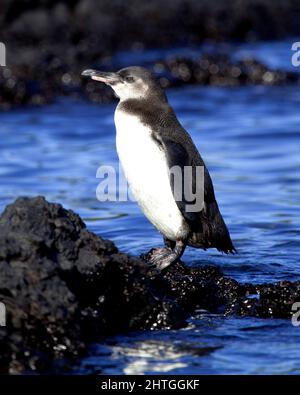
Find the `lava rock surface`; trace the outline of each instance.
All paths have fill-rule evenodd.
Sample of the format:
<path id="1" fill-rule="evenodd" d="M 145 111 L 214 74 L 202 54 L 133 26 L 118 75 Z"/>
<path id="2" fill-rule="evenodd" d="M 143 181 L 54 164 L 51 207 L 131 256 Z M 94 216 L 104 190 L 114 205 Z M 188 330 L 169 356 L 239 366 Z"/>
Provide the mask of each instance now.
<path id="1" fill-rule="evenodd" d="M 300 283 L 282 282 L 278 284 L 242 285 L 233 279 L 226 277 L 216 266 L 188 267 L 181 262 L 177 263 L 164 273 L 154 276 L 141 259 L 122 254 L 111 241 L 105 240 L 89 231 L 79 216 L 72 211 L 64 209 L 60 204 L 47 202 L 43 197 L 30 198 L 19 198 L 5 209 L 0 218 L 0 299 L 6 306 L 6 327 L 0 327 L 0 373 L 20 373 L 26 371 L 51 372 L 62 372 L 85 352 L 91 342 L 99 342 L 109 335 L 136 330 L 183 327 L 188 317 L 197 309 L 204 309 L 210 312 L 231 315 L 290 318 L 292 303 L 300 299 Z"/>

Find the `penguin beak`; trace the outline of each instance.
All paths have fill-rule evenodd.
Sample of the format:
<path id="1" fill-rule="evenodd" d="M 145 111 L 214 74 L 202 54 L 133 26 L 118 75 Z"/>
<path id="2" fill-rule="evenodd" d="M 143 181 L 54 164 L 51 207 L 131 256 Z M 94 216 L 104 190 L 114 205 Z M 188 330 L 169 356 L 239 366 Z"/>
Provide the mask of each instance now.
<path id="1" fill-rule="evenodd" d="M 112 72 L 103 72 L 91 69 L 88 69 L 83 71 L 81 75 L 89 77 L 94 80 L 98 81 L 103 82 L 108 85 L 113 85 L 119 82 L 121 82 L 121 78 L 118 73 Z"/>

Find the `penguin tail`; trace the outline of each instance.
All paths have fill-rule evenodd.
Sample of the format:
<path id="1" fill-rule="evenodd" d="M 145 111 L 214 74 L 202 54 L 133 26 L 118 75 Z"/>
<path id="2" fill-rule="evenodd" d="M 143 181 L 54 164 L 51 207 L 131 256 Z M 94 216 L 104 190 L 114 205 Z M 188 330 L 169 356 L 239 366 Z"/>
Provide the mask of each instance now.
<path id="1" fill-rule="evenodd" d="M 231 239 L 230 234 L 221 214 L 218 209 L 216 202 L 210 207 L 209 215 L 203 215 L 199 218 L 198 223 L 197 230 L 195 229 L 189 240 L 188 244 L 194 247 L 206 249 L 211 248 L 216 248 L 217 250 L 226 254 L 236 254 L 237 251 L 233 244 Z"/>

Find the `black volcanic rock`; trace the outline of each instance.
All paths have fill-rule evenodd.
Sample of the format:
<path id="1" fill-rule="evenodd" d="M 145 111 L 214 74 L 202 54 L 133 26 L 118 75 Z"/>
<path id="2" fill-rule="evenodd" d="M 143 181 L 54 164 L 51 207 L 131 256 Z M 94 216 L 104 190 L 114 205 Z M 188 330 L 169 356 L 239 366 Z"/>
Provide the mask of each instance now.
<path id="1" fill-rule="evenodd" d="M 5 304 L 7 312 L 7 327 L 0 327 L 0 373 L 18 373 L 24 371 L 61 371 L 86 351 L 88 344 L 102 339 L 106 336 L 131 330 L 142 330 L 164 328 L 177 328 L 185 325 L 185 319 L 197 309 L 204 309 L 214 313 L 286 318 L 290 317 L 291 305 L 300 298 L 300 283 L 285 282 L 255 286 L 250 284 L 241 285 L 236 281 L 224 276 L 218 268 L 213 266 L 187 267 L 181 262 L 177 263 L 164 273 L 154 275 L 142 260 L 119 252 L 111 241 L 105 240 L 88 231 L 79 216 L 70 210 L 66 210 L 59 204 L 48 203 L 43 197 L 31 198 L 19 198 L 5 209 L 0 218 L 0 300 Z"/>
<path id="2" fill-rule="evenodd" d="M 300 73 L 274 69 L 269 69 L 266 65 L 252 58 L 247 58 L 236 61 L 232 60 L 227 54 L 223 53 L 215 54 L 203 54 L 199 57 L 195 59 L 183 57 L 173 57 L 156 63 L 155 68 L 159 70 L 163 75 L 162 80 L 164 87 L 175 86 L 180 86 L 186 84 L 194 84 L 216 86 L 230 86 L 253 85 L 269 85 L 300 84 Z"/>
<path id="3" fill-rule="evenodd" d="M 7 328 L 1 328 L 0 337 L 1 348 L 5 351 L 0 356 L 1 371 L 16 372 L 24 369 L 49 369 L 49 361 L 62 356 L 75 357 L 84 349 L 85 342 L 100 338 L 104 335 L 131 329 L 148 329 L 154 326 L 161 327 L 182 325 L 187 315 L 175 300 L 159 298 L 152 291 L 151 279 L 145 276 L 140 261 L 119 252 L 112 242 L 104 240 L 89 232 L 78 215 L 64 209 L 58 204 L 50 204 L 41 197 L 32 199 L 20 198 L 13 204 L 7 207 L 0 218 L 0 296 L 7 308 Z"/>
<path id="4" fill-rule="evenodd" d="M 14 106 L 28 105 L 41 105 L 49 103 L 59 96 L 65 96 L 77 98 L 83 98 L 96 103 L 108 103 L 116 99 L 112 90 L 104 85 L 90 79 L 81 77 L 81 73 L 84 67 L 75 61 L 72 65 L 58 60 L 60 59 L 50 52 L 42 58 L 34 58 L 31 65 L 8 68 L 0 68 L 0 109 L 9 109 Z M 176 87 L 186 85 L 225 86 L 265 85 L 300 84 L 300 74 L 296 72 L 275 69 L 271 69 L 262 63 L 252 58 L 234 61 L 226 54 L 204 54 L 195 59 L 182 57 L 173 57 L 157 61 L 147 67 L 157 72 L 158 80 L 163 88 Z M 95 64 L 95 68 L 103 68 L 99 59 Z"/>

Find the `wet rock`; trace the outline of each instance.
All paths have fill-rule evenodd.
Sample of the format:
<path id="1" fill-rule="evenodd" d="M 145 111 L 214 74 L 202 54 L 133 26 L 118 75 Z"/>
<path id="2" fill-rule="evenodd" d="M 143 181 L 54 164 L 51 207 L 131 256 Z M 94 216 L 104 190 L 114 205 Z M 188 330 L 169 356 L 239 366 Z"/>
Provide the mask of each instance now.
<path id="1" fill-rule="evenodd" d="M 150 284 L 152 280 L 146 277 L 140 266 L 140 261 L 119 252 L 112 242 L 104 240 L 89 232 L 80 218 L 74 212 L 65 210 L 58 204 L 51 204 L 40 197 L 32 199 L 20 198 L 12 205 L 8 206 L 0 218 L 0 297 L 7 310 L 7 328 L 1 328 L 0 337 L 0 347 L 4 350 L 0 357 L 1 371 L 17 372 L 24 369 L 35 370 L 49 369 L 53 359 L 63 357 L 77 357 L 84 349 L 86 343 L 105 335 L 132 329 L 149 329 L 153 327 L 175 327 L 182 324 L 187 315 L 176 301 L 157 297 Z"/>
<path id="2" fill-rule="evenodd" d="M 259 296 L 258 298 L 248 298 L 246 297 L 243 303 L 239 303 L 238 313 L 241 315 L 250 315 L 265 318 L 289 318 L 293 315 L 292 308 L 292 304 L 300 300 L 300 282 L 295 282 L 283 281 L 276 284 L 265 284 L 256 286 L 256 291 Z"/>
<path id="3" fill-rule="evenodd" d="M 252 58 L 246 58 L 238 61 L 234 61 L 226 54 L 205 54 L 200 57 L 195 59 L 180 57 L 173 57 L 156 63 L 154 67 L 157 70 L 163 75 L 160 79 L 163 86 L 165 87 L 180 86 L 186 84 L 195 84 L 217 86 L 261 85 L 300 84 L 300 77 L 299 73 L 273 69 L 271 69 L 262 63 Z"/>
<path id="4" fill-rule="evenodd" d="M 102 84 L 97 84 L 81 78 L 81 73 L 84 67 L 78 65 L 77 57 L 79 58 L 84 57 L 88 65 L 91 54 L 84 56 L 81 52 L 81 47 L 74 50 L 65 51 L 64 48 L 58 48 L 55 46 L 46 48 L 38 54 L 31 48 L 18 52 L 17 49 L 15 54 L 18 60 L 17 64 L 7 66 L 0 68 L 0 109 L 8 110 L 15 106 L 34 105 L 43 105 L 52 102 L 59 96 L 66 96 L 74 98 L 84 97 L 93 102 L 102 103 L 111 102 L 114 97 L 113 92 Z"/>
<path id="5" fill-rule="evenodd" d="M 103 239 L 88 231 L 79 216 L 70 210 L 66 210 L 59 204 L 49 203 L 42 197 L 31 198 L 20 198 L 6 208 L 0 218 L 0 300 L 5 304 L 7 313 L 6 326 L 0 328 L 0 373 L 19 373 L 23 371 L 61 371 L 86 351 L 87 345 L 112 334 L 134 330 L 145 330 L 163 328 L 178 328 L 184 326 L 187 318 L 197 309 L 223 314 L 289 318 L 292 304 L 300 298 L 300 283 L 282 282 L 278 284 L 255 285 L 247 284 L 242 285 L 224 275 L 216 266 L 189 267 L 180 261 L 164 273 L 155 276 L 142 260 L 121 253 L 111 241 Z"/>
<path id="6" fill-rule="evenodd" d="M 14 106 L 27 105 L 42 105 L 52 101 L 59 96 L 67 96 L 77 98 L 84 98 L 95 103 L 108 103 L 116 100 L 113 91 L 103 84 L 81 77 L 81 71 L 90 65 L 87 59 L 91 59 L 91 53 L 86 58 L 85 66 L 79 66 L 80 62 L 72 63 L 74 52 L 64 54 L 65 58 L 62 62 L 61 57 L 54 55 L 55 49 L 49 51 L 45 50 L 39 60 L 35 59 L 31 66 L 30 61 L 35 52 L 27 51 L 27 55 L 23 53 L 24 62 L 16 67 L 0 69 L 0 109 L 9 109 Z M 228 86 L 300 84 L 300 74 L 296 72 L 269 69 L 262 63 L 250 58 L 238 61 L 232 61 L 228 55 L 222 54 L 213 55 L 203 55 L 197 59 L 175 57 L 155 62 L 152 66 L 147 65 L 157 73 L 159 81 L 163 88 L 176 87 L 189 84 L 193 85 Z M 95 68 L 106 69 L 101 60 L 92 59 L 90 64 Z"/>

